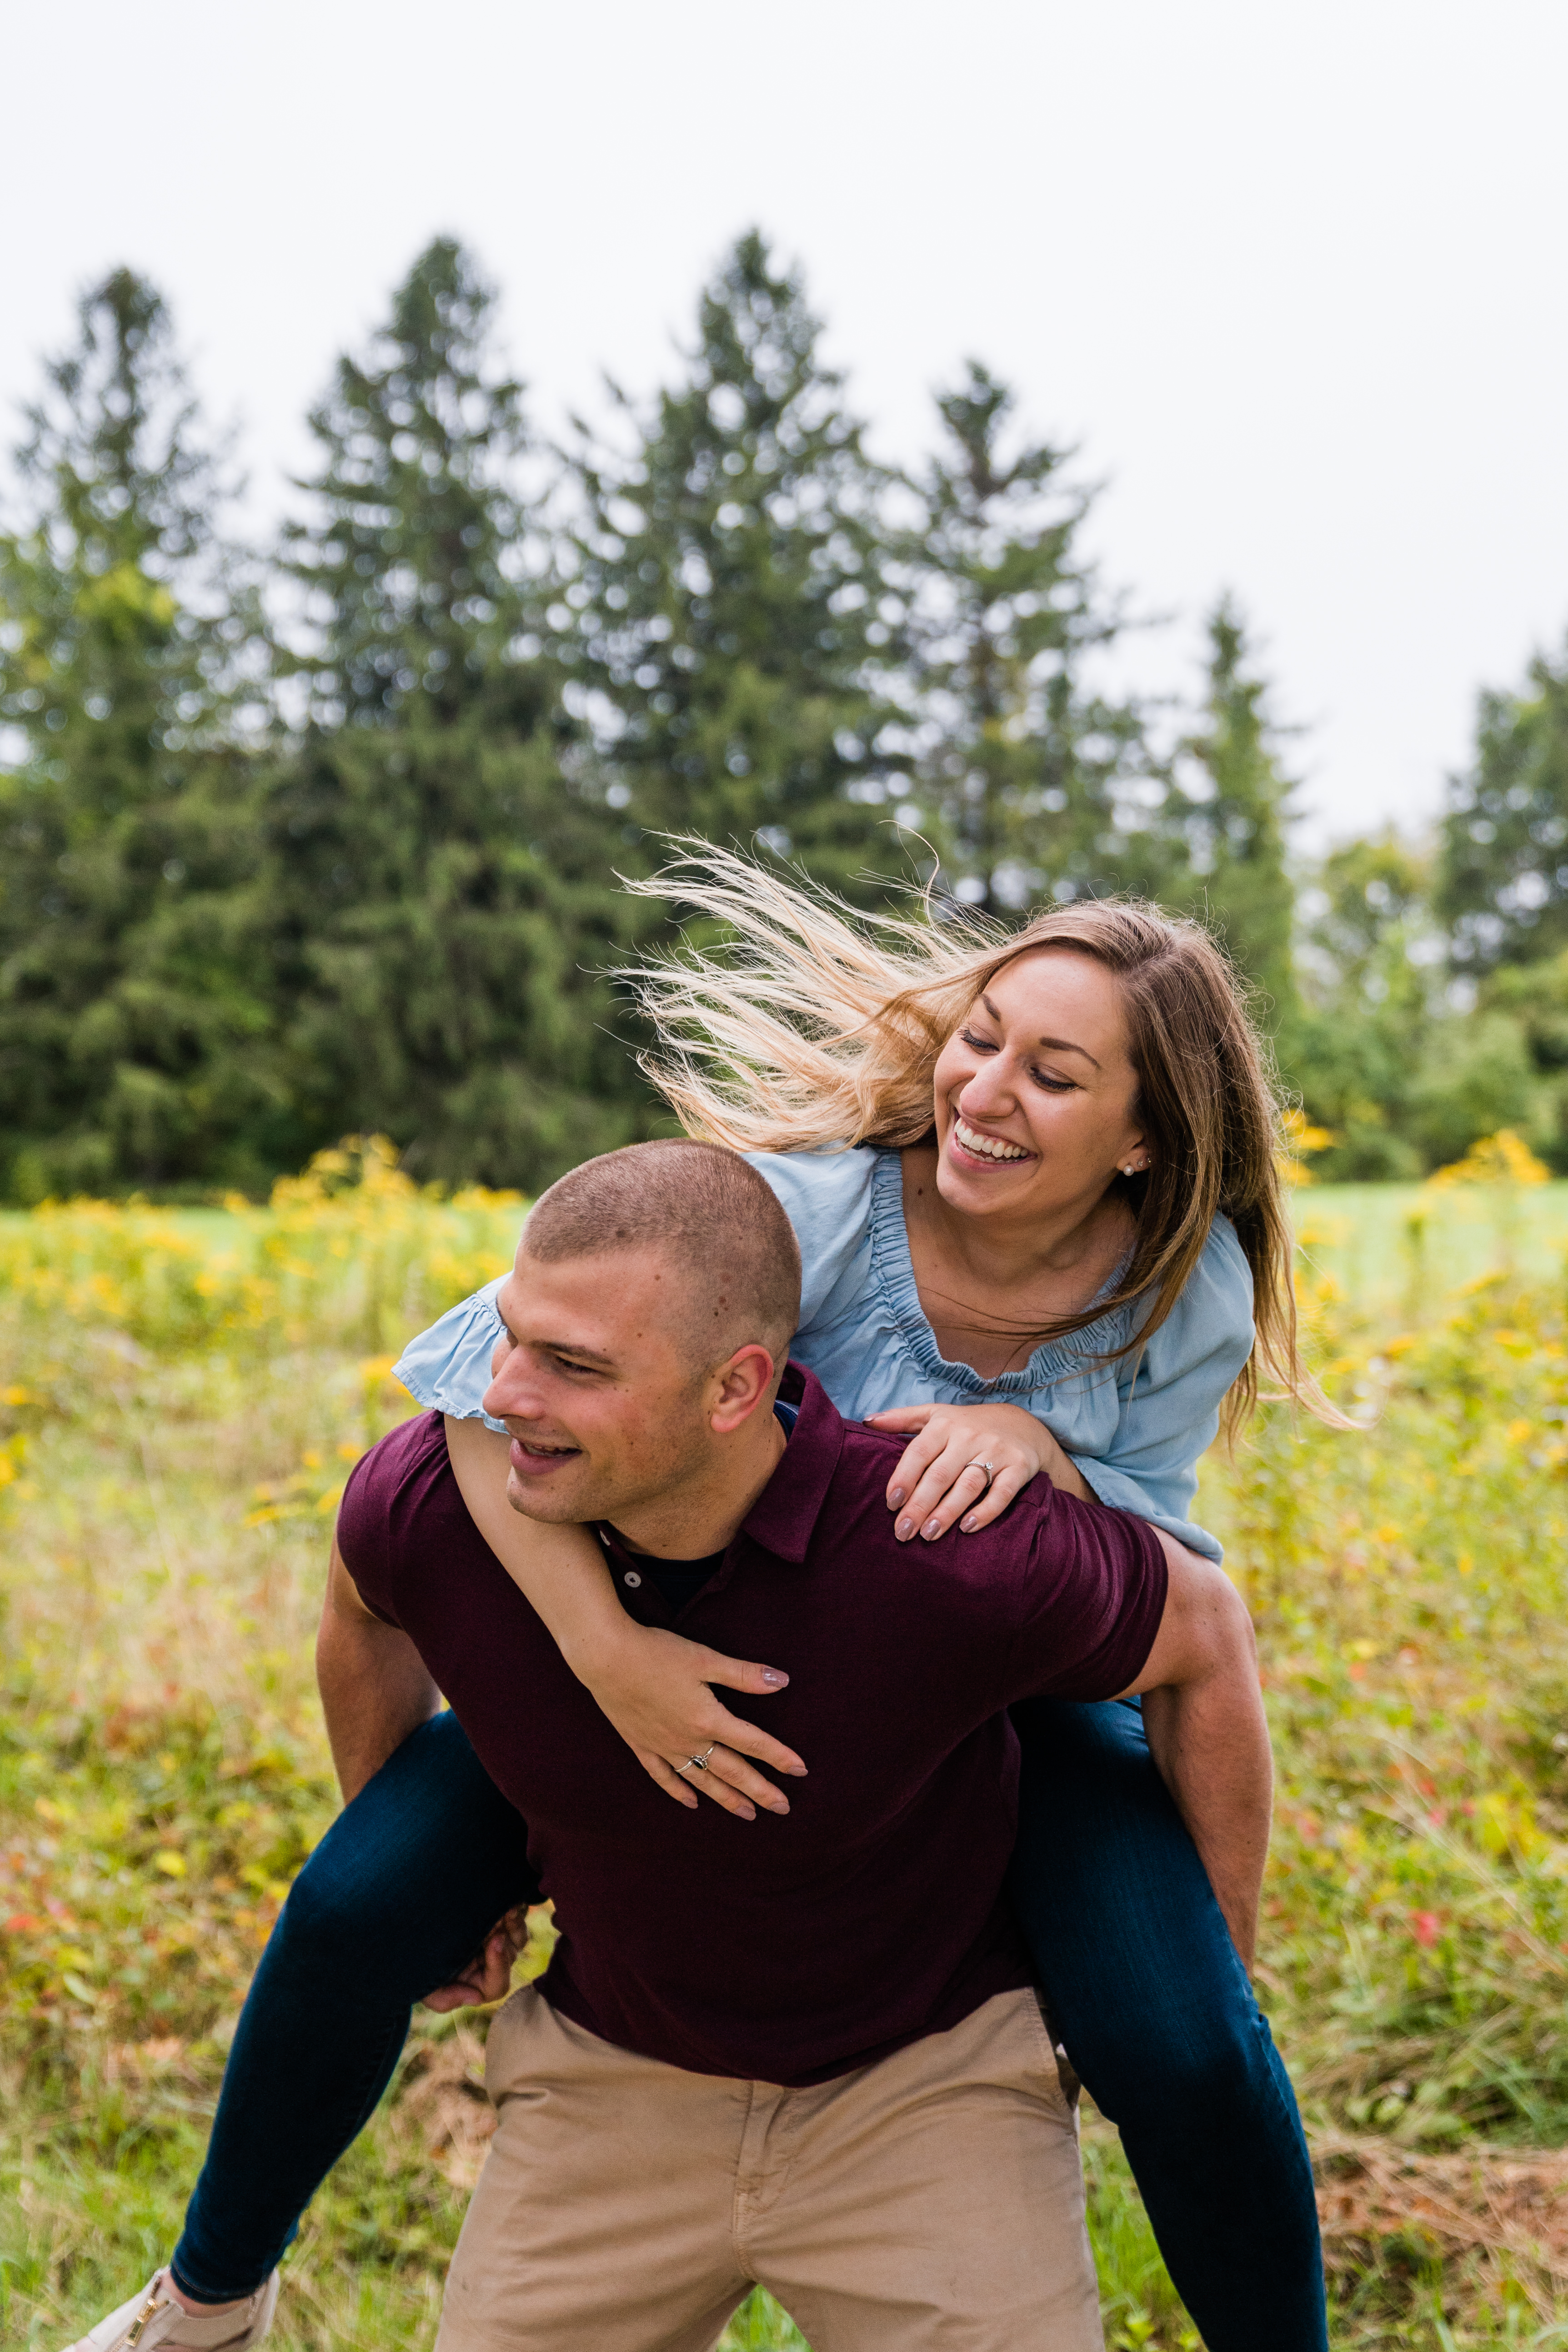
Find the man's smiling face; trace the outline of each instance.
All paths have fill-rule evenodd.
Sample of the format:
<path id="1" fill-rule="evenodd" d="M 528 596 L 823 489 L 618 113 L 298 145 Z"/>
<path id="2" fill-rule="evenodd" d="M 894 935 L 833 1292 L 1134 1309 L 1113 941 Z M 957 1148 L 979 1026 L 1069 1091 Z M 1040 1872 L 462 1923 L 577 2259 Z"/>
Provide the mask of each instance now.
<path id="1" fill-rule="evenodd" d="M 521 1244 L 513 1270 L 496 1298 L 505 1329 L 492 1358 L 492 1379 L 482 1409 L 505 1423 L 511 1440 L 508 1500 L 524 1516 L 553 1523 L 616 1519 L 708 1466 L 715 1440 L 703 1407 L 705 1381 L 681 1343 L 686 1329 L 675 1299 L 679 1276 L 659 1252 L 636 1250 L 540 1263 Z"/>

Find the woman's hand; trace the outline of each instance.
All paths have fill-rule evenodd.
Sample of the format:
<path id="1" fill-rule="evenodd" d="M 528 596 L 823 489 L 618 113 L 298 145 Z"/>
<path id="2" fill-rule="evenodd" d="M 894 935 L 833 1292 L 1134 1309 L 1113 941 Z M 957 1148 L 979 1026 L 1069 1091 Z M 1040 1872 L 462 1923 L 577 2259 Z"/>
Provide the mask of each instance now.
<path id="1" fill-rule="evenodd" d="M 791 1810 L 784 1791 L 746 1761 L 749 1756 L 792 1778 L 805 1776 L 807 1768 L 795 1752 L 728 1710 L 710 1685 L 717 1684 L 763 1696 L 785 1686 L 789 1677 L 779 1670 L 733 1659 L 666 1629 L 640 1625 L 616 1604 L 621 1621 L 611 1640 L 595 1642 L 592 1654 L 574 1659 L 574 1669 L 649 1775 L 682 1805 L 696 1807 L 698 1789 L 727 1811 L 745 1820 L 754 1819 L 757 1806 L 782 1816 Z"/>
<path id="2" fill-rule="evenodd" d="M 727 1710 L 710 1686 L 715 1683 L 762 1696 L 786 1686 L 788 1675 L 770 1666 L 731 1659 L 665 1629 L 642 1626 L 626 1613 L 612 1584 L 600 1544 L 586 1527 L 533 1522 L 512 1510 L 507 1500 L 508 1442 L 478 1421 L 446 1418 L 447 1454 L 465 1504 L 479 1532 L 552 1635 L 570 1668 L 585 1685 L 647 1772 L 678 1802 L 695 1809 L 699 1789 L 733 1815 L 754 1820 L 756 1805 L 779 1814 L 790 1811 L 784 1793 L 745 1760 L 749 1757 L 793 1778 L 807 1770 L 795 1752 Z"/>
<path id="3" fill-rule="evenodd" d="M 1054 1436 L 1037 1417 L 1019 1406 L 1001 1403 L 959 1406 L 930 1404 L 902 1408 L 868 1416 L 868 1426 L 899 1433 L 916 1433 L 895 1470 L 887 1491 L 888 1507 L 900 1513 L 895 1530 L 897 1540 L 936 1539 L 958 1521 L 964 1533 L 984 1528 L 996 1518 L 1032 1478 L 1043 1471 L 1056 1486 L 1087 1500 L 1091 1492 Z"/>

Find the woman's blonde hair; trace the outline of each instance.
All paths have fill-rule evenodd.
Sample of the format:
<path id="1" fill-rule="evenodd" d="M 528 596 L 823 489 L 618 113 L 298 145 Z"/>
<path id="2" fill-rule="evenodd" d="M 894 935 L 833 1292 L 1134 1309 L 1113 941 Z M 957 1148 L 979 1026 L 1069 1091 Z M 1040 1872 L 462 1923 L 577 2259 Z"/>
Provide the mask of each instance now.
<path id="1" fill-rule="evenodd" d="M 1101 962 L 1121 983 L 1151 1166 L 1144 1175 L 1114 1178 L 1135 1218 L 1135 1242 L 1112 1295 L 1034 1339 L 1081 1330 L 1120 1307 L 1144 1303 L 1131 1337 L 1111 1357 L 1137 1351 L 1172 1312 L 1221 1211 L 1231 1219 L 1253 1276 L 1256 1346 L 1226 1403 L 1225 1428 L 1234 1437 L 1258 1401 L 1260 1367 L 1270 1389 L 1344 1426 L 1299 1359 L 1291 1238 L 1280 1175 L 1280 1104 L 1240 980 L 1208 931 L 1146 903 L 1111 898 L 1050 907 L 1014 931 L 971 915 L 866 916 L 826 892 L 800 887 L 759 864 L 701 842 L 678 842 L 679 856 L 657 877 L 626 884 L 638 896 L 678 901 L 721 929 L 720 945 L 695 943 L 621 972 L 658 1038 L 642 1065 L 690 1135 L 741 1150 L 784 1151 L 869 1144 L 893 1150 L 919 1143 L 933 1128 L 933 1069 L 940 1052 L 994 975 L 1021 952 L 1047 946 L 1071 950 Z"/>

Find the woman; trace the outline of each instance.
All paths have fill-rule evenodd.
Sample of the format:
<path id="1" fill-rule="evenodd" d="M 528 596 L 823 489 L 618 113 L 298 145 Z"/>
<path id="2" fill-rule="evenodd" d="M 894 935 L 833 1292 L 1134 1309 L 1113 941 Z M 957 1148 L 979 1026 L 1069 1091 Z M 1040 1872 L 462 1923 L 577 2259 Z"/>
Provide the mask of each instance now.
<path id="1" fill-rule="evenodd" d="M 645 888 L 728 925 L 736 946 L 641 970 L 634 983 L 662 1043 L 649 1067 L 689 1131 L 750 1151 L 792 1215 L 805 1270 L 797 1355 L 845 1411 L 911 1435 L 887 1494 L 904 1540 L 985 1525 L 1033 1475 L 1141 1514 L 1212 1558 L 1219 1547 L 1188 1518 L 1199 1454 L 1254 1403 L 1258 1373 L 1328 1414 L 1296 1358 L 1289 1243 L 1275 1167 L 1276 1107 L 1231 972 L 1204 931 L 1112 901 L 1053 908 L 1007 938 L 938 922 L 861 921 L 741 860 L 710 851 Z M 1211 2352 L 1326 2346 L 1313 2185 L 1292 2095 L 1242 1965 L 1252 1925 L 1232 1906 L 1231 1928 L 1147 1750 L 1137 1705 L 1039 1702 L 1016 1712 L 1024 1769 L 1012 1891 L 1063 2047 L 1125 2143 L 1169 2267 Z M 456 1974 L 496 1916 L 530 1890 L 521 1834 L 447 1717 L 416 1733 L 332 1831 L 298 1883 L 246 2005 L 205 2170 L 173 2268 L 178 2287 L 212 2303 L 258 2288 L 314 2184 L 367 2116 L 396 2061 L 411 2000 Z M 479 1412 L 499 1325 L 487 1291 L 416 1340 L 398 1369 L 419 1400 L 447 1412 L 450 1454 L 471 1514 L 647 1769 L 679 1801 L 787 1810 L 787 1797 L 757 1766 L 797 1772 L 804 1760 L 721 1705 L 714 1682 L 763 1695 L 784 1676 L 634 1624 L 621 1610 L 587 1530 L 520 1526 L 504 1505 L 505 1452 Z M 312 2124 L 301 2145 L 299 2100 L 317 2065 Z M 356 1973 L 333 1957 L 353 1936 Z"/>

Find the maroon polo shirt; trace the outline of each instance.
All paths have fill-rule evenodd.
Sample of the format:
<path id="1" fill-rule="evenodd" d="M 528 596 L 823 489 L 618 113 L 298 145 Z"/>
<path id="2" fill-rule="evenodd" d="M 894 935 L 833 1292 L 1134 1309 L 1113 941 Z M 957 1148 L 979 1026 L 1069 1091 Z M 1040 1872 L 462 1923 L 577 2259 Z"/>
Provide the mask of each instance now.
<path id="1" fill-rule="evenodd" d="M 1003 1887 L 1016 1826 L 1017 1746 L 1005 1707 L 1030 1694 L 1099 1700 L 1125 1690 L 1148 1657 L 1165 1601 L 1167 1567 L 1152 1528 L 1138 1517 L 1058 1494 L 1040 1476 L 989 1529 L 899 1546 L 884 1491 L 906 1440 L 843 1422 L 816 1378 L 792 1365 L 782 1392 L 801 1409 L 778 1468 L 710 1581 L 673 1619 L 638 1558 L 605 1539 L 621 1601 L 637 1619 L 788 1671 L 788 1689 L 763 1701 L 723 1692 L 726 1702 L 801 1752 L 810 1777 L 787 1781 L 791 1814 L 740 1822 L 710 1802 L 681 1810 L 647 1778 L 471 1523 L 450 1467 L 438 1413 L 405 1421 L 362 1458 L 349 1479 L 337 1528 L 341 1554 L 367 1606 L 411 1637 L 494 1780 L 529 1823 L 531 1856 L 562 1931 L 543 1988 L 554 2007 L 603 2039 L 690 2071 L 796 2085 L 830 2078 L 960 2021 L 994 1993 L 1028 1983 L 1032 1974 Z"/>

